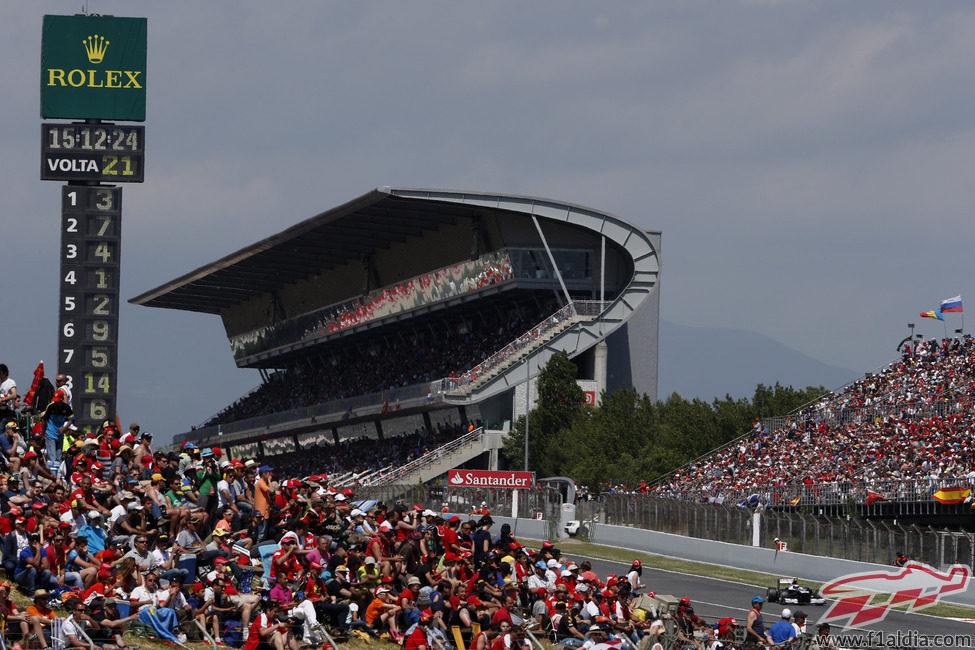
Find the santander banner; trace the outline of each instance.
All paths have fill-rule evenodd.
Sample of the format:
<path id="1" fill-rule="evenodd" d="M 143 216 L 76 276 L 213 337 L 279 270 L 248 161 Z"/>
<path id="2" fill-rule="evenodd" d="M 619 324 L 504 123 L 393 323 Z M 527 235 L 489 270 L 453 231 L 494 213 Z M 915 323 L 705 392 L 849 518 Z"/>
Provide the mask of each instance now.
<path id="1" fill-rule="evenodd" d="M 534 482 L 534 472 L 496 471 L 468 470 L 448 470 L 448 485 L 454 487 L 479 487 L 502 488 L 531 488 Z"/>

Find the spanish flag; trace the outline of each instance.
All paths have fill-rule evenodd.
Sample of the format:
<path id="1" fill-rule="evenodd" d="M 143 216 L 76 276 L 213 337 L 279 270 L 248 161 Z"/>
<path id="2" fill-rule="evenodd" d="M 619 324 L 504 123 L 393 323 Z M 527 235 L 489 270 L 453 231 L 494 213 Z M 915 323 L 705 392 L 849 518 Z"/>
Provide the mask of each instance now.
<path id="1" fill-rule="evenodd" d="M 790 505 L 794 506 L 799 504 L 801 500 L 801 496 L 797 496 L 797 497 L 789 501 Z"/>
<path id="2" fill-rule="evenodd" d="M 970 489 L 958 487 L 952 487 L 948 488 L 943 488 L 933 494 L 933 498 L 943 504 L 955 504 L 963 502 L 971 493 Z"/>
<path id="3" fill-rule="evenodd" d="M 944 321 L 944 319 L 939 311 L 932 310 L 920 313 L 920 317 L 925 318 L 930 318 Z"/>

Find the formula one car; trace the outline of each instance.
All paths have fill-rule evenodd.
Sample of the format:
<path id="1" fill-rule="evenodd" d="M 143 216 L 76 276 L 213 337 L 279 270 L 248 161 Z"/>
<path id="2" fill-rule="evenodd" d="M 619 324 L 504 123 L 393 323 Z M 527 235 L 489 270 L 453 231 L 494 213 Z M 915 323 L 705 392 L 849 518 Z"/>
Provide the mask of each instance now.
<path id="1" fill-rule="evenodd" d="M 779 603 L 791 605 L 825 605 L 825 600 L 817 590 L 805 586 L 801 586 L 796 578 L 779 578 L 777 587 L 769 587 L 767 590 L 766 601 L 773 603 Z"/>

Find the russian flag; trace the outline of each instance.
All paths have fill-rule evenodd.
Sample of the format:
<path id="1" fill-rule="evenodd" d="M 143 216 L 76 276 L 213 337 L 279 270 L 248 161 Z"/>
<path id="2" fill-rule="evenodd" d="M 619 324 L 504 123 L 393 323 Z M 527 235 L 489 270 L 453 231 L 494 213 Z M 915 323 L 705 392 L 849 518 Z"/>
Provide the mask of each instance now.
<path id="1" fill-rule="evenodd" d="M 947 299 L 941 302 L 940 311 L 944 313 L 951 312 L 963 312 L 963 307 L 961 297 L 960 295 Z"/>

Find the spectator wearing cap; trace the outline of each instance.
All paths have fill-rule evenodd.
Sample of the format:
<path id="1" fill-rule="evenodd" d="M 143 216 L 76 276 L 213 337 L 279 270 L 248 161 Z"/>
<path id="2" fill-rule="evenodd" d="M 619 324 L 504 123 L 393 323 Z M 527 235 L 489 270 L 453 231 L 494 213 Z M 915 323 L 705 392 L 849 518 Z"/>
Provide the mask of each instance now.
<path id="1" fill-rule="evenodd" d="M 126 503 L 126 513 L 117 518 L 111 528 L 112 537 L 118 538 L 123 545 L 130 546 L 135 538 L 140 535 L 146 536 L 155 534 L 156 530 L 148 527 L 145 515 L 145 508 L 138 497 L 134 497 Z"/>
<path id="2" fill-rule="evenodd" d="M 734 634 L 735 630 L 739 625 L 736 619 L 732 617 L 728 617 L 719 619 L 715 626 L 715 634 L 717 642 L 721 644 L 719 647 L 724 647 L 726 642 L 730 642 L 734 640 Z"/>
<path id="3" fill-rule="evenodd" d="M 26 519 L 18 514 L 12 519 L 13 529 L 3 538 L 3 564 L 7 577 L 13 577 L 18 565 L 18 559 L 21 552 L 29 546 L 29 538 L 26 529 Z"/>
<path id="4" fill-rule="evenodd" d="M 37 640 L 42 648 L 48 648 L 52 641 L 51 634 L 51 622 L 56 618 L 56 614 L 49 604 L 51 596 L 46 589 L 37 589 L 32 596 L 32 604 L 26 608 L 25 615 L 32 632 L 36 635 Z"/>
<path id="5" fill-rule="evenodd" d="M 230 508 L 235 515 L 240 514 L 240 507 L 237 505 L 238 499 L 236 483 L 236 471 L 229 460 L 222 460 L 219 464 L 221 477 L 217 484 L 218 506 L 221 510 Z"/>
<path id="6" fill-rule="evenodd" d="M 151 446 L 153 437 L 151 432 L 139 432 L 137 443 L 133 442 L 134 458 L 136 467 L 142 468 L 143 473 L 140 477 L 140 479 L 148 478 L 151 474 L 156 469 L 151 462 L 147 464 L 145 460 L 147 457 L 153 459 L 154 455 Z"/>
<path id="7" fill-rule="evenodd" d="M 388 587 L 380 586 L 375 592 L 375 596 L 366 608 L 364 618 L 365 622 L 377 636 L 387 632 L 392 640 L 397 643 L 402 639 L 402 634 L 397 625 L 397 616 L 401 609 L 395 602 L 395 596 Z"/>
<path id="8" fill-rule="evenodd" d="M 797 639 L 802 637 L 806 632 L 806 624 L 807 614 L 802 610 L 798 610 L 793 613 L 793 619 L 792 624 L 795 630 Z"/>
<path id="9" fill-rule="evenodd" d="M 208 514 L 207 521 L 213 523 L 218 503 L 217 486 L 221 478 L 220 470 L 217 465 L 217 461 L 211 448 L 205 448 L 200 451 L 202 467 L 197 470 L 196 475 L 197 490 L 199 495 L 197 505 Z"/>
<path id="10" fill-rule="evenodd" d="M 461 525 L 461 521 L 460 517 L 456 515 L 452 515 L 445 523 L 443 530 L 442 542 L 445 551 L 459 555 L 461 551 L 460 541 L 458 532 Z"/>
<path id="11" fill-rule="evenodd" d="M 35 451 L 31 449 L 24 454 L 19 473 L 21 480 L 24 485 L 29 485 L 35 483 L 40 476 L 49 481 L 55 481 L 56 477 L 50 472 L 45 463 L 40 462 L 41 456 Z"/>
<path id="12" fill-rule="evenodd" d="M 685 647 L 692 646 L 699 650 L 703 650 L 703 645 L 694 637 L 695 627 L 693 617 L 695 616 L 693 608 L 689 604 L 678 608 L 674 618 L 674 629 L 676 640 Z"/>
<path id="13" fill-rule="evenodd" d="M 272 468 L 266 465 L 262 465 L 258 470 L 254 493 L 254 507 L 255 511 L 260 512 L 263 518 L 261 524 L 259 525 L 257 543 L 267 538 L 270 521 L 270 508 L 272 501 L 272 497 L 270 483 L 273 477 L 273 472 Z"/>
<path id="14" fill-rule="evenodd" d="M 430 634 L 430 625 L 433 615 L 428 609 L 421 612 L 418 611 L 416 624 L 411 626 L 410 630 L 407 630 L 405 639 L 402 643 L 404 650 L 433 650 L 435 646 Z"/>
<path id="15" fill-rule="evenodd" d="M 333 576 L 325 582 L 325 590 L 330 599 L 319 603 L 322 614 L 329 617 L 332 626 L 341 629 L 347 629 L 347 620 L 350 609 L 349 604 L 353 594 L 349 580 L 349 568 L 344 565 L 337 565 L 334 570 Z"/>
<path id="16" fill-rule="evenodd" d="M 784 608 L 781 614 L 781 620 L 772 625 L 768 632 L 768 636 L 777 647 L 786 650 L 792 648 L 792 643 L 797 637 L 795 629 L 791 621 L 792 613 L 790 609 Z"/>
<path id="17" fill-rule="evenodd" d="M 254 510 L 254 501 L 253 480 L 251 477 L 254 471 L 246 467 L 245 464 L 238 459 L 234 459 L 230 461 L 231 467 L 234 471 L 233 478 L 231 485 L 236 501 L 235 503 L 239 512 L 244 515 L 251 516 Z"/>
<path id="18" fill-rule="evenodd" d="M 9 466 L 11 472 L 16 473 L 19 471 L 22 455 L 26 446 L 20 435 L 19 427 L 15 421 L 7 419 L 4 425 L 4 433 L 0 438 L 0 449 Z"/>
<path id="19" fill-rule="evenodd" d="M 79 502 L 79 507 L 87 514 L 91 514 L 93 511 L 105 517 L 109 516 L 110 510 L 103 505 L 95 498 L 92 486 L 92 477 L 88 474 L 82 474 L 77 484 L 79 486 L 71 493 L 70 498 Z"/>
<path id="20" fill-rule="evenodd" d="M 133 466 L 133 448 L 127 444 L 123 444 L 118 449 L 117 454 L 112 462 L 112 470 L 114 474 L 124 477 L 128 475 Z"/>
<path id="21" fill-rule="evenodd" d="M 145 488 L 145 496 L 151 501 L 149 508 L 153 517 L 158 521 L 163 518 L 163 508 L 168 509 L 168 504 L 164 495 L 166 488 L 166 481 L 163 475 L 157 472 L 153 472 L 148 478 Z"/>
<path id="22" fill-rule="evenodd" d="M 56 468 L 61 462 L 64 448 L 65 436 L 71 429 L 74 423 L 74 417 L 70 403 L 70 391 L 67 386 L 65 375 L 58 375 L 56 379 L 59 385 L 53 396 L 52 400 L 46 407 L 42 418 L 45 437 L 45 446 L 48 462 Z"/>
<path id="23" fill-rule="evenodd" d="M 20 612 L 16 603 L 10 599 L 11 583 L 6 580 L 0 580 L 0 611 L 5 618 L 8 628 L 7 634 L 9 635 L 11 627 L 16 626 L 22 637 L 26 637 L 28 633 L 28 624 L 26 615 Z"/>
<path id="24" fill-rule="evenodd" d="M 366 556 L 356 572 L 359 584 L 368 589 L 372 589 L 380 583 L 382 577 L 380 573 L 378 565 L 374 557 L 370 556 Z"/>
<path id="25" fill-rule="evenodd" d="M 764 599 L 757 595 L 752 598 L 752 606 L 746 616 L 746 623 L 745 627 L 746 635 L 746 643 L 750 643 L 764 645 L 770 645 L 773 643 L 766 633 L 764 619 L 762 615 L 762 608 L 764 604 Z"/>
<path id="26" fill-rule="evenodd" d="M 641 590 L 645 588 L 644 584 L 640 582 L 642 575 L 642 563 L 638 558 L 632 562 L 629 570 L 626 575 L 626 580 L 630 583 L 631 593 L 635 596 L 640 594 Z"/>
<path id="27" fill-rule="evenodd" d="M 367 545 L 366 554 L 375 558 L 379 566 L 381 575 L 386 576 L 393 576 L 398 573 L 397 564 L 402 558 L 394 553 L 392 549 L 393 530 L 392 526 L 388 521 L 384 521 L 378 527 L 378 534 L 370 540 Z"/>
<path id="28" fill-rule="evenodd" d="M 578 603 L 573 603 L 572 606 L 566 607 L 566 611 L 559 617 L 555 629 L 555 635 L 559 644 L 565 647 L 574 648 L 580 647 L 584 644 L 585 636 L 589 626 L 583 622 L 579 617 L 580 609 Z"/>
<path id="29" fill-rule="evenodd" d="M 417 606 L 416 602 L 420 592 L 421 586 L 420 579 L 412 575 L 407 578 L 406 587 L 401 591 L 397 597 L 396 604 L 400 606 L 401 610 L 400 619 L 400 628 L 406 630 L 417 623 L 420 617 L 420 611 Z"/>
<path id="30" fill-rule="evenodd" d="M 553 592 L 556 588 L 555 582 L 549 580 L 547 572 L 547 565 L 545 561 L 539 560 L 534 564 L 532 575 L 528 577 L 527 583 L 527 587 L 530 593 L 536 594 Z"/>

